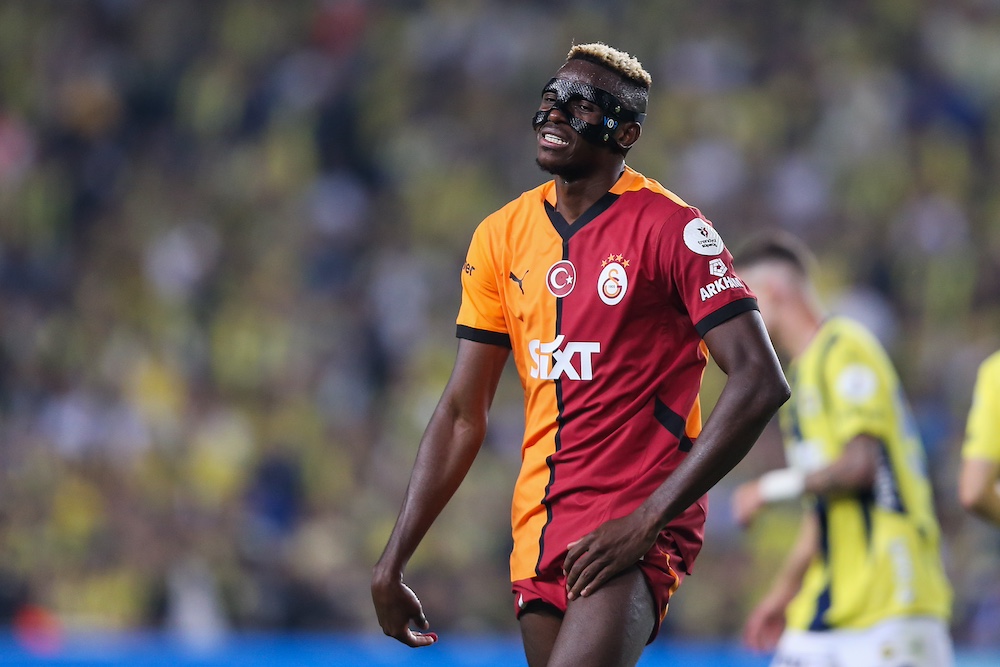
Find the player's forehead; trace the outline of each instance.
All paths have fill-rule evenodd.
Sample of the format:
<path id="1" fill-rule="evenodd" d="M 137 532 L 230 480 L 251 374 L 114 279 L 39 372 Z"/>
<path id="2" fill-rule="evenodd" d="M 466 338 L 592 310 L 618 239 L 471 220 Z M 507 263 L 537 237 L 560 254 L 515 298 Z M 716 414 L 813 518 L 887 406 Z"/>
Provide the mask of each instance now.
<path id="1" fill-rule="evenodd" d="M 620 95 L 621 78 L 606 68 L 593 62 L 579 59 L 573 59 L 564 64 L 556 73 L 556 77 L 570 81 L 588 84 L 617 96 Z"/>

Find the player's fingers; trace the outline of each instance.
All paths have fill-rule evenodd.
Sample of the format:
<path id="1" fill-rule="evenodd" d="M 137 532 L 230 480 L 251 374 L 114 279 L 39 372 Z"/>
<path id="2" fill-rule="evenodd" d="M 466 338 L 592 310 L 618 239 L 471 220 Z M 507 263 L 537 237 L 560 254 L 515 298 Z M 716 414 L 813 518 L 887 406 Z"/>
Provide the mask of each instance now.
<path id="1" fill-rule="evenodd" d="M 760 651 L 760 643 L 756 629 L 747 628 L 744 634 L 744 642 L 748 648 L 754 651 Z"/>
<path id="2" fill-rule="evenodd" d="M 595 558 L 594 552 L 588 550 L 581 553 L 573 561 L 571 565 L 566 571 L 566 581 L 567 591 L 571 591 L 576 586 L 580 576 Z"/>
<path id="3" fill-rule="evenodd" d="M 587 544 L 587 538 L 582 538 L 567 545 L 567 554 L 564 560 L 563 567 L 563 573 L 568 575 L 576 562 L 582 554 L 586 553 L 588 549 Z"/>
<path id="4" fill-rule="evenodd" d="M 591 580 L 583 585 L 580 591 L 580 595 L 584 597 L 593 593 L 609 579 L 612 574 L 611 565 L 607 564 L 599 568 L 597 572 L 593 574 Z"/>
<path id="5" fill-rule="evenodd" d="M 407 627 L 403 634 L 395 638 L 410 647 L 417 648 L 432 645 L 438 640 L 436 633 L 418 633 L 414 632 Z"/>
<path id="6" fill-rule="evenodd" d="M 762 651 L 772 651 L 777 647 L 782 631 L 780 628 L 771 628 L 761 637 L 760 646 Z"/>
<path id="7" fill-rule="evenodd" d="M 596 559 L 591 559 L 591 562 L 581 569 L 571 585 L 569 583 L 569 577 L 567 577 L 568 591 L 567 598 L 572 600 L 580 596 L 583 590 L 592 584 L 595 577 L 604 567 L 603 563 Z"/>
<path id="8" fill-rule="evenodd" d="M 748 619 L 744 628 L 743 637 L 744 643 L 750 648 L 754 650 L 759 650 L 759 643 L 758 639 L 760 627 L 760 616 L 756 613 L 752 613 Z"/>

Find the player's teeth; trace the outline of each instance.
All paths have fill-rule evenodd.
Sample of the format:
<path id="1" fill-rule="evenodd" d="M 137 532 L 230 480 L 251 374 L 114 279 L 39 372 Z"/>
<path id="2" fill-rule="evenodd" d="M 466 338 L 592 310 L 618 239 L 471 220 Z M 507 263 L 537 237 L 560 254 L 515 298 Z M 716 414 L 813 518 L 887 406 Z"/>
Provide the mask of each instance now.
<path id="1" fill-rule="evenodd" d="M 544 137 L 546 140 L 552 143 L 558 143 L 556 144 L 566 145 L 568 142 L 554 135 L 549 134 L 545 134 Z"/>

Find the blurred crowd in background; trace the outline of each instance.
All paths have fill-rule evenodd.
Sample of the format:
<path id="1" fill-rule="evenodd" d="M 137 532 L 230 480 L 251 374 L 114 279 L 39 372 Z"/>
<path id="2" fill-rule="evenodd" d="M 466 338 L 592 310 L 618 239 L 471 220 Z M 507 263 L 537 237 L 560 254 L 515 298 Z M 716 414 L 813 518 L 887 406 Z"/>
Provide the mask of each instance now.
<path id="1" fill-rule="evenodd" d="M 394 522 L 421 432 L 451 369 L 463 257 L 474 228 L 485 215 L 547 177 L 536 168 L 530 122 L 540 91 L 574 42 L 605 41 L 637 55 L 654 77 L 649 113 L 630 163 L 706 213 L 732 248 L 754 231 L 783 227 L 804 238 L 820 257 L 819 281 L 828 305 L 868 323 L 889 347 L 919 417 L 945 534 L 945 559 L 957 593 L 953 628 L 960 646 L 1000 642 L 1000 534 L 962 513 L 955 498 L 955 472 L 975 368 L 1000 342 L 1000 3 L 996 0 L 886 0 L 549 2 L 300 0 L 6 2 L 0 3 L 0 623 L 66 628 L 166 628 L 203 643 L 240 629 L 377 631 L 368 593 L 369 574 Z M 507 575 L 510 495 L 519 460 L 522 391 L 509 368 L 491 414 L 490 435 L 469 478 L 406 571 L 436 631 L 515 632 Z M 706 548 L 671 609 L 662 637 L 734 638 L 792 538 L 797 509 L 773 513 L 743 534 L 728 515 L 728 493 L 739 480 L 782 463 L 780 443 L 770 430 L 744 463 L 714 491 Z M 703 399 L 709 408 L 723 380 L 711 368 Z"/>

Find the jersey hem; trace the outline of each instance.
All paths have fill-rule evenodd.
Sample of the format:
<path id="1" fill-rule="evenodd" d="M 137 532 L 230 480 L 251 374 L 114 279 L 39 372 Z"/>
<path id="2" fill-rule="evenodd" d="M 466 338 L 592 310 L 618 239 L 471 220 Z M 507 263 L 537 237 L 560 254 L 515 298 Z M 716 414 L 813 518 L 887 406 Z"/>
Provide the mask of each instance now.
<path id="1" fill-rule="evenodd" d="M 465 325 L 457 325 L 456 336 L 458 338 L 512 349 L 510 337 L 509 334 L 470 327 Z"/>
<path id="2" fill-rule="evenodd" d="M 695 329 L 702 338 L 711 330 L 717 326 L 742 313 L 753 310 L 759 310 L 756 298 L 752 297 L 744 297 L 728 304 L 711 313 L 695 324 Z"/>

